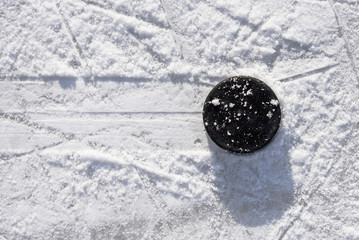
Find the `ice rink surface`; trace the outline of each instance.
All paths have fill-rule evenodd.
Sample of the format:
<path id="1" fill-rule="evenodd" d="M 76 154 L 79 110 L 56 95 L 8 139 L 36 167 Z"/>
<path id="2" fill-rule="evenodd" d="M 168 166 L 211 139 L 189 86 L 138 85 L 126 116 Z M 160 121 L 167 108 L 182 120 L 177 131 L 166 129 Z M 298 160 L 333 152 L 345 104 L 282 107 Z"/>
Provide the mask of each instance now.
<path id="1" fill-rule="evenodd" d="M 359 11 L 359 2 L 355 0 L 239 0 L 210 1 L 188 0 L 1 0 L 0 5 L 0 239 L 284 239 L 359 239 Z M 207 137 L 202 120 L 202 107 L 208 93 L 220 80 L 237 75 L 249 75 L 263 80 L 276 92 L 282 107 L 282 124 L 274 140 L 264 149 L 248 155 L 229 154 L 220 149 Z"/>

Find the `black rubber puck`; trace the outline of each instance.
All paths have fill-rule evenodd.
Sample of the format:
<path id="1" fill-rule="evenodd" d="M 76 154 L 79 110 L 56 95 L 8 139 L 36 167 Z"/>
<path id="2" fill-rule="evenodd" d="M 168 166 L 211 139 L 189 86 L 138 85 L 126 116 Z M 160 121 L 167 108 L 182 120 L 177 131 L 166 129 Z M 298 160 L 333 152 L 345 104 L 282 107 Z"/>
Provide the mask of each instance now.
<path id="1" fill-rule="evenodd" d="M 279 101 L 274 92 L 263 82 L 253 77 L 241 76 L 236 76 L 224 80 L 215 86 L 206 98 L 203 109 L 203 119 L 206 131 L 211 139 L 220 147 L 231 152 L 242 153 L 251 153 L 265 146 L 275 135 L 280 125 L 281 113 Z"/>

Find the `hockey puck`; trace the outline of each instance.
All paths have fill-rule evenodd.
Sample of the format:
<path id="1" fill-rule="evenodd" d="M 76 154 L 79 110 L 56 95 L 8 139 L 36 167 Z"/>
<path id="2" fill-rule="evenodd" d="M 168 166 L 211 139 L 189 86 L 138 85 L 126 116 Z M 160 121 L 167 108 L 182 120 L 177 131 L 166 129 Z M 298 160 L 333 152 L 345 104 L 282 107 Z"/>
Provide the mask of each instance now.
<path id="1" fill-rule="evenodd" d="M 241 76 L 236 76 L 224 80 L 215 86 L 206 98 L 203 109 L 203 119 L 206 131 L 211 139 L 220 147 L 231 152 L 240 153 L 251 153 L 265 146 L 273 138 L 280 126 L 281 114 L 280 105 L 277 97 L 270 87 L 263 82 L 253 77 Z"/>

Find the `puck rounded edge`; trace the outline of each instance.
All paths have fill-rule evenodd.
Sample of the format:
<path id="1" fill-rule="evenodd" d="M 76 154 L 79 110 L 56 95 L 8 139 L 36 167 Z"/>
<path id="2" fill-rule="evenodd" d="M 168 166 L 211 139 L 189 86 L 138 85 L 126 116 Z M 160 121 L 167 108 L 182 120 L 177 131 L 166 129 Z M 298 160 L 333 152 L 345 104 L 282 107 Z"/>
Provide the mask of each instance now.
<path id="1" fill-rule="evenodd" d="M 203 120 L 204 126 L 208 135 L 214 143 L 224 150 L 235 153 L 252 153 L 264 147 L 269 144 L 279 130 L 281 123 L 281 114 L 280 103 L 274 91 L 264 82 L 256 78 L 248 76 L 235 76 L 223 80 L 214 86 L 206 98 L 203 108 Z"/>

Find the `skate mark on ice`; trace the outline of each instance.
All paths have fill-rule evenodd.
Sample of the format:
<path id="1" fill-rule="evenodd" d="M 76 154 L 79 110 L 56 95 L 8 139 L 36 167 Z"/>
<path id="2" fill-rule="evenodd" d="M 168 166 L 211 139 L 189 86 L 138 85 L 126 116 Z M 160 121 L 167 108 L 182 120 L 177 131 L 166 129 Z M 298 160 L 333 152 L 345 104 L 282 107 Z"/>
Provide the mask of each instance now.
<path id="1" fill-rule="evenodd" d="M 89 64 L 84 54 L 83 53 L 82 49 L 79 44 L 72 30 L 66 17 L 60 4 L 61 2 L 62 1 L 58 1 L 56 4 L 56 8 L 57 8 L 62 20 L 73 43 L 79 55 L 83 65 L 85 65 L 85 69 L 87 69 L 88 70 L 90 74 L 89 81 L 92 85 L 96 85 L 95 80 L 92 71 L 92 69 Z"/>
<path id="2" fill-rule="evenodd" d="M 308 202 L 312 199 L 315 194 L 320 188 L 324 183 L 325 182 L 319 182 L 319 184 L 317 186 L 313 187 L 307 192 L 310 192 L 306 194 L 305 192 L 300 194 L 300 195 L 304 195 L 304 196 L 297 200 L 295 205 L 292 207 L 295 208 L 297 204 L 298 205 L 300 206 L 300 210 L 298 212 L 287 225 L 282 232 L 281 232 L 279 237 L 278 240 L 282 240 L 284 237 L 294 225 L 301 217 L 305 210 L 308 206 Z M 326 176 L 329 174 L 333 167 L 333 162 L 335 161 L 332 161 L 328 168 L 328 169 L 325 175 Z"/>
<path id="3" fill-rule="evenodd" d="M 278 240 L 282 240 L 284 237 L 288 232 L 294 225 L 296 221 L 300 219 L 301 214 L 303 213 L 304 207 L 302 207 L 300 211 L 299 212 L 299 213 L 295 218 L 291 220 L 289 224 L 285 228 L 280 235 L 278 239 Z"/>
<path id="4" fill-rule="evenodd" d="M 46 82 L 59 81 L 71 82 L 75 82 L 78 80 L 78 76 L 64 75 L 40 75 L 42 74 L 36 75 L 32 75 L 16 74 L 13 74 L 9 75 L 0 75 L 0 82 L 7 82 L 9 81 L 15 83 L 19 83 L 24 84 L 22 83 L 38 84 L 42 85 L 46 83 Z"/>
<path id="5" fill-rule="evenodd" d="M 151 171 L 154 169 L 149 169 L 146 167 L 142 167 L 141 164 L 134 164 L 116 161 L 113 163 L 125 167 L 133 167 L 138 174 L 150 198 L 157 207 L 158 211 L 162 211 L 161 215 L 156 221 L 155 228 L 155 232 L 157 232 L 157 227 L 160 226 L 161 234 L 165 234 L 172 230 L 173 226 L 172 219 L 177 220 L 177 214 L 172 211 L 168 206 L 162 199 L 158 190 L 155 183 L 150 178 L 159 178 L 163 180 L 169 181 L 173 181 L 173 176 L 165 172 L 158 175 L 159 171 Z M 123 156 L 120 152 L 113 148 L 109 146 L 93 141 L 88 141 L 77 137 L 73 137 L 72 139 L 81 141 L 87 144 L 91 148 L 99 152 L 105 153 L 116 157 Z M 25 121 L 19 121 L 19 122 L 36 129 L 46 129 L 51 130 L 50 133 L 54 133 L 52 128 L 46 128 L 45 126 L 39 127 L 35 123 L 31 123 L 29 120 Z M 44 150 L 61 144 L 66 141 L 62 141 L 51 146 L 44 147 Z M 180 181 L 182 180 L 179 175 L 174 181 Z M 148 231 L 154 232 L 153 228 Z M 15 118 L 9 118 L 12 119 L 15 121 Z M 61 131 L 57 131 L 58 134 Z M 116 151 L 119 154 L 115 154 Z M 173 194 L 177 194 L 174 191 Z"/>
<path id="6" fill-rule="evenodd" d="M 148 19 L 140 15 L 132 15 L 127 12 L 119 10 L 118 8 L 116 9 L 112 9 L 102 4 L 95 1 L 87 0 L 79 0 L 82 2 L 90 6 L 92 6 L 100 9 L 103 11 L 108 11 L 121 15 L 138 20 L 145 23 L 153 26 L 162 30 L 169 30 L 169 29 L 166 25 L 161 22 L 156 20 L 157 19 Z"/>
<path id="7" fill-rule="evenodd" d="M 257 24 L 252 23 L 248 21 L 248 16 L 253 6 L 252 4 L 252 6 L 246 17 L 233 16 L 226 8 L 216 6 L 207 1 L 200 2 L 205 5 L 209 8 L 220 14 L 224 17 L 233 21 L 237 24 L 239 23 L 239 25 L 237 31 L 235 32 L 233 38 L 229 41 L 235 41 L 239 36 L 240 31 L 241 31 L 243 26 L 246 26 L 250 28 L 250 32 L 245 36 L 243 38 L 242 42 L 244 42 L 248 40 L 252 35 L 253 34 L 260 31 L 262 26 L 271 19 L 271 15 L 265 17 L 262 21 Z M 227 57 L 224 57 L 224 63 L 233 63 L 236 65 L 240 64 L 238 63 L 232 59 Z M 281 43 L 279 48 L 278 50 L 278 45 L 275 49 L 276 51 L 275 55 L 276 54 L 280 55 L 276 52 L 279 51 L 282 47 Z M 274 56 L 274 60 L 270 59 L 270 61 L 273 61 L 272 64 L 273 65 L 276 59 Z M 270 63 L 266 65 L 269 65 L 270 69 L 273 68 Z"/>
<path id="8" fill-rule="evenodd" d="M 183 81 L 186 79 L 190 79 L 191 77 L 198 78 L 202 75 L 182 74 L 172 74 L 172 73 L 159 79 L 154 78 L 142 77 L 128 77 L 121 75 L 104 75 L 98 76 L 92 75 L 93 79 L 97 82 L 112 82 L 125 83 L 123 82 L 140 83 L 154 82 L 163 83 L 188 84 L 198 86 L 213 87 L 217 82 L 226 78 L 227 77 L 215 77 L 217 76 L 210 77 L 206 77 L 210 82 L 205 82 L 197 80 L 195 81 Z M 74 76 L 68 75 L 26 75 L 22 74 L 20 75 L 0 75 L 0 82 L 6 82 L 10 81 L 16 83 L 40 84 L 41 85 L 47 82 L 59 81 L 60 83 L 61 81 L 72 82 L 70 81 L 76 82 L 80 78 L 86 79 L 91 78 L 91 76 L 85 75 Z"/>
<path id="9" fill-rule="evenodd" d="M 148 169 L 142 167 L 137 164 L 123 164 L 123 166 L 131 167 L 134 169 L 143 185 L 146 192 L 160 214 L 160 218 L 156 222 L 154 226 L 156 228 L 157 225 L 161 226 L 160 234 L 165 236 L 164 234 L 169 231 L 173 231 L 172 224 L 168 219 L 175 215 L 174 213 L 162 199 L 157 188 L 155 183 L 151 180 L 149 176 L 156 176 L 162 180 L 167 178 L 168 182 L 173 179 L 170 177 L 163 176 L 163 174 L 159 175 L 155 172 L 151 171 Z M 114 156 L 118 155 L 113 155 L 111 147 L 101 144 L 99 146 L 95 146 L 92 148 L 100 151 L 104 151 Z M 177 180 L 181 180 L 179 177 Z M 150 231 L 154 231 L 151 228 Z M 158 235 L 158 228 L 157 233 Z"/>
<path id="10" fill-rule="evenodd" d="M 202 114 L 202 111 L 141 111 L 137 112 L 127 111 L 116 111 L 110 112 L 103 111 L 105 112 L 97 111 L 74 111 L 60 110 L 58 111 L 48 111 L 44 112 L 34 111 L 28 111 L 25 113 L 29 114 L 50 115 L 54 113 L 59 113 L 63 116 L 64 112 L 65 113 L 69 115 L 73 114 L 82 115 L 153 115 L 157 116 L 166 115 L 193 115 Z M 7 114 L 14 114 L 20 115 L 24 113 L 22 112 L 17 112 L 13 111 L 15 112 L 7 112 Z"/>
<path id="11" fill-rule="evenodd" d="M 74 140 L 75 138 L 74 134 L 71 134 L 65 133 L 55 128 L 49 127 L 44 126 L 44 125 L 33 122 L 30 121 L 29 118 L 22 113 L 0 113 L 0 118 L 9 120 L 17 123 L 31 128 L 39 132 L 46 132 L 49 134 L 60 136 L 59 137 L 64 140 L 52 144 L 40 147 L 36 147 L 33 149 L 27 152 L 23 153 L 18 153 L 7 155 L 4 154 L 0 155 L 0 159 L 5 160 L 9 160 L 18 157 L 20 157 L 39 152 L 56 147 L 64 143 Z"/>
<path id="12" fill-rule="evenodd" d="M 59 136 L 65 140 L 58 143 L 58 145 L 73 140 L 77 140 L 81 142 L 85 142 L 86 145 L 95 150 L 99 152 L 105 153 L 115 157 L 121 156 L 123 154 L 114 154 L 115 150 L 112 149 L 112 147 L 99 143 L 95 141 L 89 141 L 83 140 L 87 137 L 81 138 L 75 137 L 75 134 L 68 134 L 61 131 L 57 129 L 33 122 L 23 115 L 19 115 L 6 113 L 0 113 L 0 118 L 7 119 L 29 127 L 39 131 L 44 131 L 50 134 L 54 134 Z M 126 167 L 130 167 L 134 168 L 145 188 L 150 198 L 154 199 L 155 204 L 158 209 L 163 209 L 164 206 L 167 206 L 158 194 L 154 195 L 156 196 L 151 195 L 158 192 L 157 188 L 153 185 L 149 185 L 148 178 L 143 176 L 149 174 L 156 175 L 162 179 L 166 179 L 170 180 L 171 178 L 170 176 L 166 176 L 166 174 L 162 174 L 158 175 L 158 173 L 152 171 L 146 167 L 141 165 L 137 163 L 116 163 L 122 165 Z M 46 147 L 48 148 L 55 147 L 56 143 L 55 145 Z M 172 210 L 166 210 L 167 214 Z M 177 179 L 178 181 L 181 179 Z"/>
<path id="13" fill-rule="evenodd" d="M 65 25 L 68 32 L 71 37 L 71 39 L 79 55 L 82 60 L 85 60 L 85 57 L 81 48 L 77 40 L 72 31 L 66 18 L 64 15 L 63 11 L 60 5 L 60 2 L 57 2 L 56 4 L 57 10 L 58 8 L 59 13 L 61 16 L 62 20 Z"/>
<path id="14" fill-rule="evenodd" d="M 293 226 L 296 221 L 299 220 L 304 211 L 311 199 L 315 196 L 318 191 L 326 182 L 324 181 L 318 181 L 316 177 L 313 184 L 313 182 L 310 182 L 306 185 L 310 186 L 309 190 L 301 192 L 296 195 L 300 195 L 304 196 L 302 197 L 296 201 L 296 203 L 293 207 L 294 209 L 296 205 L 300 205 L 301 209 L 299 211 L 293 218 L 287 226 L 280 235 L 279 240 L 282 240 L 287 233 Z M 333 170 L 336 164 L 340 163 L 340 161 L 335 161 L 335 160 L 340 158 L 340 154 L 344 154 L 348 157 L 352 157 L 354 155 L 349 154 L 345 151 L 341 151 L 343 152 L 335 152 L 334 156 L 330 162 L 327 166 L 325 173 L 323 175 L 325 180 L 327 178 Z M 354 134 L 356 133 L 356 126 L 353 124 L 349 131 L 351 135 L 347 137 L 354 140 L 355 138 Z M 349 140 L 346 145 L 350 142 Z"/>
<path id="15" fill-rule="evenodd" d="M 233 16 L 233 15 L 229 13 L 228 9 L 221 7 L 216 6 L 212 4 L 208 1 L 204 1 L 200 3 L 202 3 L 206 5 L 208 7 L 219 13 L 228 19 L 230 19 L 235 22 L 240 24 L 240 26 L 248 26 L 251 30 L 251 31 L 248 35 L 244 37 L 243 41 L 245 41 L 254 33 L 259 31 L 264 24 L 270 20 L 272 16 L 270 15 L 269 15 L 262 20 L 262 21 L 257 24 L 256 24 L 249 22 L 248 17 L 252 9 L 254 4 L 252 4 L 251 8 L 248 12 L 247 17 Z M 238 36 L 239 32 L 241 29 L 239 28 L 234 37 L 235 40 Z"/>
<path id="16" fill-rule="evenodd" d="M 131 27 L 128 27 L 127 29 L 129 33 L 133 36 L 134 40 L 143 46 L 144 46 L 146 52 L 147 52 L 151 55 L 153 59 L 160 63 L 164 64 L 168 64 L 168 61 L 164 59 L 163 58 L 160 53 L 159 53 L 154 50 L 148 45 L 141 41 L 143 38 L 140 34 L 136 33 L 135 29 Z"/>
<path id="17" fill-rule="evenodd" d="M 38 131 L 43 131 L 49 134 L 56 135 L 63 139 L 59 144 L 71 141 L 72 140 L 76 140 L 80 142 L 84 142 L 88 146 L 93 149 L 103 153 L 109 154 L 115 157 L 121 156 L 121 152 L 115 150 L 110 146 L 96 142 L 97 141 L 90 141 L 86 140 L 86 137 L 90 136 L 90 133 L 82 137 L 78 137 L 71 133 L 67 133 L 63 132 L 58 129 L 51 127 L 46 126 L 29 120 L 29 118 L 23 114 L 0 113 L 0 118 L 9 120 L 15 122 L 19 124 L 24 125 Z M 124 166 L 135 167 L 142 170 L 147 173 L 147 172 L 151 172 L 151 174 L 158 175 L 157 173 L 151 171 L 144 166 L 140 164 L 132 163 L 123 163 Z M 162 178 L 166 178 L 171 179 L 165 173 L 158 176 Z M 46 147 L 47 148 L 53 147 L 50 145 Z"/>
<path id="18" fill-rule="evenodd" d="M 334 2 L 341 4 L 349 6 L 359 6 L 359 2 L 358 1 L 354 2 L 352 2 L 345 0 L 337 0 Z"/>
<path id="19" fill-rule="evenodd" d="M 349 43 L 348 39 L 343 22 L 344 22 L 340 16 L 339 12 L 335 6 L 335 2 L 334 4 L 333 0 L 328 0 L 329 3 L 334 13 L 336 22 L 337 23 L 338 33 L 339 37 L 343 39 L 345 44 L 346 53 L 348 57 L 354 73 L 357 81 L 357 87 L 359 87 L 359 75 L 356 63 L 356 61 L 352 53 L 352 49 Z"/>
<path id="20" fill-rule="evenodd" d="M 86 114 L 95 115 L 138 115 L 180 115 L 195 115 L 202 114 L 202 111 L 149 111 L 133 112 L 129 111 L 127 112 L 123 112 L 119 111 L 117 112 L 72 112 L 75 113 L 82 114 L 82 113 Z"/>
<path id="21" fill-rule="evenodd" d="M 116 161 L 112 161 L 110 160 L 106 162 L 108 162 L 119 165 L 122 167 L 126 167 L 133 168 L 139 173 L 141 172 L 142 176 L 146 175 L 146 179 L 156 178 L 162 181 L 171 181 L 175 180 L 179 184 L 187 183 L 187 179 L 183 179 L 181 175 L 173 173 L 168 173 L 159 168 L 154 169 L 154 167 L 150 167 L 143 164 L 137 162 L 133 159 L 133 161 L 125 160 L 121 160 L 118 158 L 122 157 L 127 156 L 131 158 L 127 152 L 123 150 L 119 150 L 108 145 L 100 143 L 97 141 L 89 141 L 85 140 L 85 136 L 84 139 L 79 139 L 92 149 L 116 158 Z M 152 187 L 157 189 L 156 192 L 159 193 L 158 188 L 154 185 Z M 176 193 L 170 190 L 166 190 L 166 192 L 171 193 Z M 160 198 L 159 194 L 157 197 Z M 161 200 L 163 203 L 165 202 Z"/>
<path id="22" fill-rule="evenodd" d="M 283 47 L 283 45 L 284 44 L 280 43 L 279 44 L 275 46 L 274 50 L 275 50 L 274 54 L 272 54 L 266 63 L 266 65 L 268 66 L 270 73 L 273 70 L 274 66 L 277 61 L 278 57 L 281 55 L 281 51 Z"/>
<path id="23" fill-rule="evenodd" d="M 8 154 L 0 154 L 0 159 L 4 161 L 8 161 L 13 159 L 16 158 L 25 156 L 30 155 L 34 153 L 39 153 L 46 150 L 54 148 L 68 141 L 60 141 L 49 145 L 34 148 L 34 149 L 27 152 L 20 153 Z"/>
<path id="24" fill-rule="evenodd" d="M 169 27 L 169 29 L 171 33 L 172 38 L 175 44 L 178 48 L 178 49 L 180 56 L 181 59 L 184 59 L 183 48 L 181 44 L 177 38 L 176 39 L 175 35 L 178 34 L 175 30 L 175 29 L 172 25 L 169 19 L 167 11 L 164 5 L 163 0 L 159 0 L 161 5 L 161 7 L 165 15 L 167 23 Z"/>
<path id="25" fill-rule="evenodd" d="M 262 25 L 266 22 L 264 21 L 263 21 L 258 24 L 253 24 L 249 22 L 247 18 L 234 16 L 229 13 L 228 9 L 226 9 L 222 7 L 218 7 L 212 4 L 207 1 L 200 2 L 206 5 L 207 7 L 212 9 L 228 19 L 230 19 L 237 23 L 237 22 L 242 26 L 248 26 L 252 31 L 253 32 L 257 31 L 260 27 Z"/>
<path id="26" fill-rule="evenodd" d="M 28 117 L 24 114 L 22 113 L 18 114 L 14 114 L 1 112 L 0 114 L 0 118 L 9 120 L 34 129 L 38 131 L 43 131 L 53 135 L 57 135 L 58 136 L 66 141 L 69 141 L 75 139 L 75 135 L 73 134 L 65 133 L 55 128 L 45 126 L 45 125 L 30 121 Z"/>
<path id="27" fill-rule="evenodd" d="M 37 76 L 28 76 L 20 74 L 10 74 L 4 75 L 6 74 L 0 74 L 0 82 L 9 82 L 19 84 L 34 84 L 43 85 L 45 84 L 43 80 L 39 79 L 39 77 Z"/>
<path id="28" fill-rule="evenodd" d="M 143 46 L 145 51 L 149 53 L 155 61 L 159 62 L 160 63 L 165 64 L 169 63 L 161 56 L 162 55 L 151 48 L 151 47 L 142 41 L 145 37 L 141 36 L 140 34 L 136 32 L 136 25 L 132 24 L 126 24 L 128 25 L 124 25 L 131 36 L 132 35 L 134 41 L 139 44 Z M 102 5 L 102 4 L 91 1 L 79 0 L 82 2 L 88 5 L 94 6 L 98 8 L 100 8 L 101 12 L 108 11 L 114 11 L 115 13 L 119 13 L 116 9 L 116 11 L 106 7 L 106 6 Z M 125 17 L 130 17 L 132 21 L 134 18 L 143 22 L 144 21 L 145 23 L 153 25 L 150 22 L 139 19 L 137 17 L 126 14 L 126 15 L 121 12 L 120 15 L 125 15 Z M 162 27 L 160 28 L 163 29 L 168 30 Z M 157 27 L 159 26 L 154 25 Z"/>
<path id="29" fill-rule="evenodd" d="M 168 216 L 169 215 L 173 216 L 174 214 L 171 209 L 168 209 L 168 205 L 163 201 L 159 195 L 158 189 L 156 187 L 154 182 L 152 182 L 150 178 L 141 170 L 136 167 L 135 168 L 135 169 L 139 176 L 144 186 L 147 191 L 149 197 L 154 204 L 157 209 L 160 213 L 161 214 L 160 218 L 156 223 L 155 225 L 159 224 L 164 225 L 166 229 L 163 229 L 166 231 L 161 231 L 162 234 L 168 231 L 167 229 L 168 229 L 173 232 L 173 229 L 170 222 L 167 220 Z"/>
<path id="30" fill-rule="evenodd" d="M 274 81 L 285 82 L 289 82 L 302 78 L 319 73 L 325 72 L 326 71 L 339 65 L 339 63 L 335 63 L 337 64 L 334 64 L 319 68 L 315 69 L 305 72 L 295 75 L 279 79 L 278 79 Z"/>
<path id="31" fill-rule="evenodd" d="M 184 84 L 188 84 L 198 86 L 212 87 L 217 83 L 217 79 L 219 78 L 222 80 L 226 78 L 226 77 L 209 77 L 203 76 L 199 74 L 183 73 L 185 74 L 177 73 L 179 74 L 171 73 L 170 73 L 165 76 L 158 79 L 154 78 L 142 77 L 128 77 L 121 75 L 111 75 L 95 76 L 96 81 L 109 82 L 135 82 L 133 83 L 139 82 L 137 83 L 144 82 L 156 82 L 163 83 Z M 209 82 L 199 81 L 198 79 L 201 77 L 205 78 L 209 80 Z M 195 81 L 185 81 L 189 79 L 194 77 Z"/>

